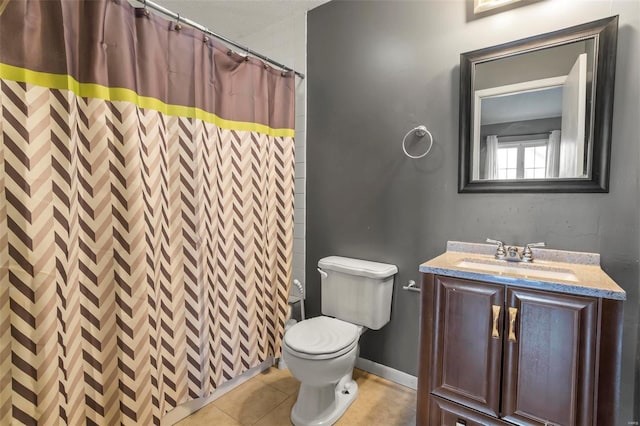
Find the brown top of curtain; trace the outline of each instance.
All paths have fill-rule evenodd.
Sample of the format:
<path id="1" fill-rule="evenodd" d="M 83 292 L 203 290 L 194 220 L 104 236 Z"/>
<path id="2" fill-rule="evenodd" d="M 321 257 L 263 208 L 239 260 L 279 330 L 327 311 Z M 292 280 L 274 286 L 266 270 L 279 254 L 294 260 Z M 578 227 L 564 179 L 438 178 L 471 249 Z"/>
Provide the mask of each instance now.
<path id="1" fill-rule="evenodd" d="M 95 91 L 106 95 L 121 93 L 119 97 L 134 101 L 140 97 L 150 97 L 152 101 L 137 103 L 144 108 L 184 107 L 179 111 L 192 111 L 185 115 L 202 116 L 190 109 L 196 108 L 219 118 L 224 128 L 228 121 L 259 125 L 256 130 L 288 129 L 294 129 L 295 76 L 291 71 L 284 74 L 257 59 L 243 57 L 197 30 L 184 26 L 177 31 L 175 23 L 154 15 L 147 16 L 124 0 L 79 1 L 75 0 L 39 1 L 3 0 L 5 8 L 0 15 L 0 77 L 44 85 L 59 85 L 66 80 L 82 88 L 87 84 L 103 86 L 111 90 L 92 89 L 89 95 L 81 91 L 80 95 L 90 97 Z M 61 76 L 71 76 L 79 85 L 67 78 L 55 78 Z M 281 135 L 294 135 L 291 130 Z"/>

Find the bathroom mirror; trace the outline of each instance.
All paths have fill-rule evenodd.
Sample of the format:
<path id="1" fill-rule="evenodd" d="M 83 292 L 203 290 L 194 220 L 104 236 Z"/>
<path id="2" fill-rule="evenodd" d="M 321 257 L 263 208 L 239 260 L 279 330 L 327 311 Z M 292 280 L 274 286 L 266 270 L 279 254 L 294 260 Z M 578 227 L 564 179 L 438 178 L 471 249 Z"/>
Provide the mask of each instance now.
<path id="1" fill-rule="evenodd" d="M 459 140 L 459 192 L 608 192 L 610 145 L 618 20 L 615 16 L 586 24 L 462 54 L 460 68 L 461 74 Z"/>

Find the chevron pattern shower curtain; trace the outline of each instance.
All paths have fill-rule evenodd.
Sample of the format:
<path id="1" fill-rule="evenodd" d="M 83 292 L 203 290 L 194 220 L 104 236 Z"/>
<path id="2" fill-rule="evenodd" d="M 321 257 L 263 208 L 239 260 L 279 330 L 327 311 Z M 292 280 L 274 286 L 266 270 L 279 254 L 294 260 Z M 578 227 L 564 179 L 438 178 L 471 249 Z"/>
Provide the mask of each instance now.
<path id="1" fill-rule="evenodd" d="M 152 425 L 177 404 L 210 394 L 217 386 L 279 353 L 290 281 L 293 224 L 294 110 L 294 77 L 229 51 L 198 33 L 131 7 L 126 1 L 0 0 L 0 303 L 0 425 Z"/>

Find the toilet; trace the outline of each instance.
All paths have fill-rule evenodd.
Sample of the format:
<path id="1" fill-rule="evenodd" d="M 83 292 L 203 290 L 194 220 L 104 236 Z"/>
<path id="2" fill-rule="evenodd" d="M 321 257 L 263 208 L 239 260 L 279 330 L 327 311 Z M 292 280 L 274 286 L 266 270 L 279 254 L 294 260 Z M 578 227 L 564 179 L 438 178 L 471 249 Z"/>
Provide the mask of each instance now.
<path id="1" fill-rule="evenodd" d="M 292 375 L 301 382 L 300 389 L 291 413 L 291 421 L 296 426 L 321 426 L 334 424 L 344 413 L 357 396 L 358 390 L 356 382 L 351 377 L 359 349 L 359 339 L 366 329 L 381 329 L 390 319 L 394 275 L 399 271 L 395 265 L 337 256 L 331 256 L 318 260 L 318 270 L 321 276 L 321 302 L 323 316 L 304 320 L 290 327 L 285 333 L 282 345 L 282 356 Z"/>

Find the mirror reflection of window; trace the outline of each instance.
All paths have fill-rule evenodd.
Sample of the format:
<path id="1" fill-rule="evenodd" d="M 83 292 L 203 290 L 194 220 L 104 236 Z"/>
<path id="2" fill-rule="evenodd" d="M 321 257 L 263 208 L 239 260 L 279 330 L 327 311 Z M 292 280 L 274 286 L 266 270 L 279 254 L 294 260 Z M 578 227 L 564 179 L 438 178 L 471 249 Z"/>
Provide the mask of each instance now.
<path id="1" fill-rule="evenodd" d="M 547 177 L 547 148 L 548 140 L 542 139 L 533 139 L 531 140 L 523 140 L 508 142 L 503 142 L 497 141 L 497 147 L 494 154 L 487 151 L 487 162 L 489 163 L 491 156 L 495 155 L 495 171 L 494 176 L 490 176 L 492 169 L 488 163 L 485 169 L 488 173 L 486 179 L 543 179 Z"/>
<path id="2" fill-rule="evenodd" d="M 613 16 L 584 24 L 460 54 L 460 65 L 459 180 L 458 191 L 482 193 L 541 192 L 608 192 L 613 95 L 618 17 Z M 519 145 L 517 141 L 546 139 L 539 147 Z"/>
<path id="3" fill-rule="evenodd" d="M 518 147 L 504 147 L 502 148 L 498 148 L 497 153 L 497 179 L 516 179 L 518 170 Z"/>
<path id="4" fill-rule="evenodd" d="M 544 145 L 530 146 L 524 146 L 524 179 L 540 179 L 546 177 L 546 156 L 547 148 L 546 143 Z"/>
<path id="5" fill-rule="evenodd" d="M 589 121 L 587 110 L 589 87 L 592 83 L 589 73 L 594 61 L 583 50 L 593 49 L 592 41 L 581 41 L 548 49 L 477 64 L 474 88 L 474 145 L 473 154 L 474 180 L 529 179 L 588 177 L 589 159 L 588 141 L 585 136 Z M 507 154 L 505 143 L 518 141 L 520 146 L 516 154 Z M 492 147 L 492 134 L 500 139 L 501 163 L 497 165 L 498 146 Z M 559 141 L 549 142 L 549 133 L 557 129 L 562 136 Z M 533 67 L 534 62 L 544 57 L 543 66 Z M 507 157 L 518 166 L 505 163 Z M 532 143 L 535 138 L 545 140 Z M 510 84 L 494 85 L 505 81 Z M 528 141 L 521 141 L 528 137 L 534 137 Z M 519 144 L 511 143 L 511 148 Z"/>

